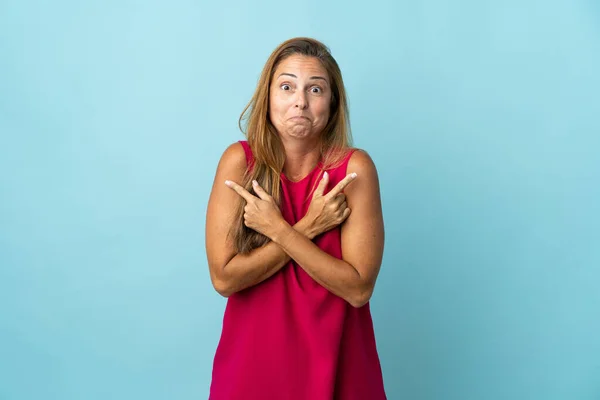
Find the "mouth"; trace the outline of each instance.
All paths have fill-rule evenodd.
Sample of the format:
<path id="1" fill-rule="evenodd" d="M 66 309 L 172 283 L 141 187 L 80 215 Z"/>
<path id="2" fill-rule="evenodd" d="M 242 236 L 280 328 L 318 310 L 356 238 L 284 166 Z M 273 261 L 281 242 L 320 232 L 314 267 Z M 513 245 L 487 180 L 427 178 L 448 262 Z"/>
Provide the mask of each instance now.
<path id="1" fill-rule="evenodd" d="M 310 119 L 306 117 L 302 116 L 294 116 L 296 117 L 291 117 L 290 120 L 295 121 L 304 121 L 302 120 L 310 121 Z"/>

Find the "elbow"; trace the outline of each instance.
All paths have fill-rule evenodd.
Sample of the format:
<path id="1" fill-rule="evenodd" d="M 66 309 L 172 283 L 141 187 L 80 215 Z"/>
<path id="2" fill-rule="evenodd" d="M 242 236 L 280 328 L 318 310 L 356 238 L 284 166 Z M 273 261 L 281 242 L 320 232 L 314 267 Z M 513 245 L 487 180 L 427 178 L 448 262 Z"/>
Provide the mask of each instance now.
<path id="1" fill-rule="evenodd" d="M 222 297 L 226 298 L 230 297 L 233 293 L 233 292 L 225 283 L 221 282 L 217 282 L 213 281 L 213 286 L 216 292 L 220 294 Z"/>
<path id="2" fill-rule="evenodd" d="M 357 308 L 357 309 L 362 307 L 368 303 L 370 298 L 362 297 L 356 297 L 358 298 L 351 299 L 348 301 L 352 307 Z"/>
<path id="3" fill-rule="evenodd" d="M 370 300 L 372 296 L 373 292 L 373 285 L 369 285 L 360 288 L 347 300 L 349 304 L 355 308 L 360 308 L 367 304 Z"/>
<path id="4" fill-rule="evenodd" d="M 223 297 L 226 298 L 230 297 L 235 291 L 232 289 L 231 285 L 229 285 L 225 282 L 221 280 L 214 280 L 212 281 L 215 291 L 218 293 Z"/>
<path id="5" fill-rule="evenodd" d="M 240 281 L 235 276 L 228 272 L 229 270 L 229 261 L 225 263 L 209 262 L 210 279 L 215 291 L 223 297 L 227 298 L 239 291 L 243 288 Z"/>
<path id="6" fill-rule="evenodd" d="M 218 293 L 225 298 L 229 297 L 235 292 L 231 284 L 227 280 L 220 277 L 215 274 L 211 273 L 211 281 L 214 289 Z"/>

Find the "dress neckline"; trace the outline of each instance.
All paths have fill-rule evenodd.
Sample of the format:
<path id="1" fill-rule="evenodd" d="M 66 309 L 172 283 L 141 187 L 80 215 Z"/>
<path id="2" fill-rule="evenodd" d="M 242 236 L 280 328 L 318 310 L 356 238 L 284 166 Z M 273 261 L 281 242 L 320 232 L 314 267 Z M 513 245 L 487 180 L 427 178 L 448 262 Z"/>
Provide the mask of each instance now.
<path id="1" fill-rule="evenodd" d="M 305 176 L 299 180 L 296 181 L 289 179 L 282 171 L 280 175 L 282 180 L 283 181 L 293 184 L 297 184 L 302 183 L 307 180 L 318 170 L 322 167 L 322 164 L 320 160 L 313 169 Z"/>

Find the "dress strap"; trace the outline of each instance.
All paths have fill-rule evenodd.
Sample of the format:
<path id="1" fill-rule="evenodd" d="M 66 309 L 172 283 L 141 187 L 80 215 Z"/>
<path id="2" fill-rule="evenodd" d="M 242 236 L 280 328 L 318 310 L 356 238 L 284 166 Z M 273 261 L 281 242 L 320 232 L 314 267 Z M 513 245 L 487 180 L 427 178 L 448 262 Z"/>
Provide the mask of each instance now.
<path id="1" fill-rule="evenodd" d="M 239 142 L 243 147 L 245 152 L 248 170 L 252 169 L 251 168 L 254 164 L 254 159 L 252 151 L 247 141 L 245 140 L 240 140 Z"/>
<path id="2" fill-rule="evenodd" d="M 340 168 L 347 173 L 347 169 L 349 161 L 351 157 L 357 149 L 358 148 L 350 148 L 344 158 L 341 164 L 340 163 Z"/>

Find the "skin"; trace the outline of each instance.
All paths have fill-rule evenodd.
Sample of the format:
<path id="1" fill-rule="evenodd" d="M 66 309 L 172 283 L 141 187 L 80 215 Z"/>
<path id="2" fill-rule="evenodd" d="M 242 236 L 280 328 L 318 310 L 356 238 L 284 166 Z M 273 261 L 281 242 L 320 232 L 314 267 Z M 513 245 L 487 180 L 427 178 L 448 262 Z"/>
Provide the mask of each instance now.
<path id="1" fill-rule="evenodd" d="M 258 196 L 254 196 L 239 185 L 246 167 L 245 155 L 240 144 L 236 143 L 226 150 L 219 163 L 208 206 L 206 232 L 206 246 L 212 282 L 216 290 L 226 297 L 236 292 L 257 284 L 271 276 L 293 259 L 317 282 L 355 307 L 363 307 L 371 298 L 382 259 L 384 239 L 384 229 L 377 171 L 370 157 L 363 151 L 355 151 L 349 160 L 348 171 L 354 171 L 326 194 L 328 177 L 324 176 L 313 196 L 307 214 L 293 226 L 285 221 L 272 197 L 255 183 L 254 188 Z M 316 59 L 302 56 L 289 56 L 276 69 L 270 88 L 269 115 L 283 142 L 286 154 L 284 173 L 290 180 L 297 180 L 307 175 L 319 161 L 319 137 L 329 118 L 330 86 L 327 72 Z M 233 220 L 233 213 L 239 196 L 246 201 L 244 220 L 246 225 L 272 239 L 268 244 L 245 255 L 237 254 L 227 235 Z M 311 239 L 341 224 L 342 259 L 334 258 L 314 244 Z"/>
<path id="2" fill-rule="evenodd" d="M 332 95 L 327 71 L 322 66 L 320 62 L 314 58 L 301 56 L 291 56 L 281 62 L 274 73 L 270 88 L 269 113 L 270 119 L 280 136 L 286 151 L 286 160 L 283 171 L 288 178 L 294 181 L 299 180 L 310 172 L 318 162 L 320 155 L 318 149 L 321 133 L 327 124 L 329 117 L 330 104 Z"/>

